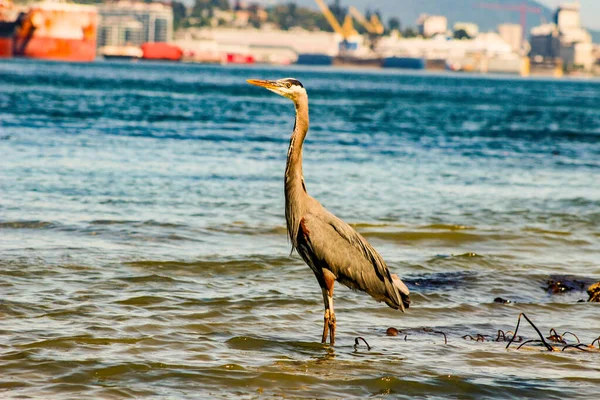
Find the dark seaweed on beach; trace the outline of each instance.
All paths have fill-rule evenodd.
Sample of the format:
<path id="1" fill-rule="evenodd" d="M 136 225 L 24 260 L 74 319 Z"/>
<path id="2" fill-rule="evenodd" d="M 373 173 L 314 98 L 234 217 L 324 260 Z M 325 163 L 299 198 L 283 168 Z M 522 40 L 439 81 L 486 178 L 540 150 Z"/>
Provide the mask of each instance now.
<path id="1" fill-rule="evenodd" d="M 595 350 L 595 343 L 598 342 L 600 351 L 600 337 L 596 338 L 591 344 L 587 345 L 581 342 L 578 336 L 571 332 L 567 331 L 560 336 L 554 328 L 549 329 L 549 337 L 544 337 L 538 327 L 523 313 L 521 313 L 518 318 L 517 325 L 515 329 L 515 333 L 514 338 L 519 328 L 522 316 L 535 330 L 540 338 L 539 340 L 531 339 L 524 342 L 517 347 L 517 350 L 529 343 L 542 343 L 548 351 L 558 351 L 559 347 L 552 346 L 546 339 L 550 340 L 551 342 L 563 344 L 563 347 L 559 351 L 564 351 L 567 349 L 572 348 L 585 351 Z M 577 340 L 577 344 L 568 344 L 565 338 L 566 335 L 571 335 Z M 511 339 L 506 347 L 507 350 L 513 342 Z"/>
<path id="2" fill-rule="evenodd" d="M 550 328 L 548 336 L 544 337 L 540 330 L 524 313 L 520 313 L 518 318 L 516 327 L 514 331 L 508 331 L 498 330 L 494 342 L 508 342 L 506 350 L 514 343 L 520 343 L 517 350 L 528 344 L 540 343 L 549 351 L 564 351 L 571 348 L 583 351 L 600 351 L 600 336 L 595 339 L 588 345 L 582 342 L 576 334 L 566 330 L 561 336 L 555 328 Z M 524 318 L 538 334 L 539 339 L 531 339 L 525 340 L 523 336 L 517 334 L 519 330 L 521 322 L 521 318 Z M 460 337 L 464 340 L 468 340 L 478 342 L 484 342 L 492 340 L 489 335 L 478 333 L 472 334 L 466 334 Z M 425 327 L 418 329 L 423 332 L 441 334 L 444 338 L 444 344 L 448 344 L 448 335 L 444 332 Z M 391 327 L 386 330 L 387 336 L 396 336 L 400 333 L 405 333 L 409 330 L 401 331 Z M 359 337 L 355 339 L 355 350 L 359 343 L 359 339 L 365 342 L 370 351 L 370 347 L 363 337 Z M 569 343 L 566 337 L 568 336 L 575 339 L 578 343 Z M 554 346 L 550 343 L 560 344 L 563 347 Z M 405 335 L 403 340 L 407 341 L 407 335 Z"/>
<path id="3" fill-rule="evenodd" d="M 367 350 L 371 350 L 371 347 L 366 340 L 362 337 L 356 337 L 355 340 L 354 349 L 356 350 L 360 344 L 359 341 L 360 340 L 367 346 Z"/>
<path id="4" fill-rule="evenodd" d="M 429 328 L 422 328 L 424 332 L 429 332 L 443 335 L 444 337 L 444 344 L 447 344 L 448 342 L 446 333 L 445 333 L 441 331 L 436 331 Z"/>
<path id="5" fill-rule="evenodd" d="M 558 294 L 575 291 L 584 291 L 587 286 L 591 285 L 590 289 L 596 285 L 592 285 L 594 279 L 586 277 L 575 276 L 569 275 L 553 275 L 548 279 L 544 288 L 549 294 Z M 600 285 L 598 289 L 600 292 Z M 588 291 L 589 294 L 589 288 Z"/>
<path id="6" fill-rule="evenodd" d="M 589 296 L 588 302 L 600 302 L 600 282 L 599 282 L 592 284 L 587 290 L 587 292 Z"/>

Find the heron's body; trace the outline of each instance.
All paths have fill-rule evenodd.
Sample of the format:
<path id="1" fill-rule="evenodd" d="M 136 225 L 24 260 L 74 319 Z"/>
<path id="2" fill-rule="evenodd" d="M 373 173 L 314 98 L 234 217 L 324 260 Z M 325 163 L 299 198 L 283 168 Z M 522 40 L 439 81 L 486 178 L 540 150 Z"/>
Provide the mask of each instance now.
<path id="1" fill-rule="evenodd" d="M 283 79 L 278 81 L 265 81 L 249 80 L 248 82 L 268 89 L 293 100 L 296 107 L 296 120 L 288 151 L 285 179 L 286 218 L 288 234 L 293 247 L 313 271 L 322 290 L 325 307 L 325 320 L 322 341 L 325 342 L 329 332 L 331 344 L 334 344 L 336 323 L 333 305 L 333 287 L 336 280 L 352 289 L 364 291 L 380 302 L 384 302 L 392 308 L 402 310 L 409 305 L 409 291 L 397 276 L 391 275 L 383 259 L 365 239 L 350 226 L 329 212 L 316 200 L 307 194 L 302 171 L 302 147 L 309 125 L 307 94 L 301 83 L 294 79 Z"/>

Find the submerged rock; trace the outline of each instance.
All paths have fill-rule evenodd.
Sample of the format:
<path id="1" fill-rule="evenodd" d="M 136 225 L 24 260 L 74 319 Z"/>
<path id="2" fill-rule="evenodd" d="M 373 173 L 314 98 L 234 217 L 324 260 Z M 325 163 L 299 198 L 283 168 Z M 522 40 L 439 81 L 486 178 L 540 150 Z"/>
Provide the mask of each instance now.
<path id="1" fill-rule="evenodd" d="M 398 329 L 397 329 L 393 327 L 389 327 L 386 331 L 386 335 L 389 336 L 397 336 L 399 332 Z"/>
<path id="2" fill-rule="evenodd" d="M 600 282 L 599 282 L 592 284 L 587 290 L 587 292 L 589 296 L 588 302 L 600 302 Z"/>
<path id="3" fill-rule="evenodd" d="M 585 277 L 568 275 L 564 275 L 560 276 L 550 276 L 550 278 L 547 282 L 546 291 L 550 294 L 559 294 L 567 292 L 576 291 L 584 291 L 587 286 L 591 284 L 595 280 Z"/>
<path id="4" fill-rule="evenodd" d="M 548 285 L 546 289 L 550 294 L 556 294 L 565 292 L 573 290 L 573 287 L 570 286 L 565 284 L 564 283 L 559 281 L 549 280 L 547 283 Z"/>
<path id="5" fill-rule="evenodd" d="M 505 299 L 500 297 L 496 297 L 494 300 L 495 304 L 496 303 L 506 304 L 511 303 L 511 300 Z"/>
<path id="6" fill-rule="evenodd" d="M 454 289 L 467 286 L 472 284 L 477 283 L 477 273 L 470 271 L 458 271 L 454 272 L 442 272 L 425 274 L 417 277 L 403 276 L 403 281 L 409 286 L 419 287 L 421 291 L 428 290 L 438 291 L 444 289 Z"/>

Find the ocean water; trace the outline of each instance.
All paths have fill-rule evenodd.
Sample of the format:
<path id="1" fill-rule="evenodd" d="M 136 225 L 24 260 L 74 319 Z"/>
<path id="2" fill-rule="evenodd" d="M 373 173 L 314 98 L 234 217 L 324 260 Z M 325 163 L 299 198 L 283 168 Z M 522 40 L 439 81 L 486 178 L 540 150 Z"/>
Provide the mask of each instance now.
<path id="1" fill-rule="evenodd" d="M 540 398 L 595 398 L 600 386 L 600 352 L 570 349 L 550 353 L 534 341 L 520 349 L 496 338 L 498 330 L 513 331 L 523 311 L 543 333 L 571 331 L 588 344 L 600 335 L 600 307 L 587 301 L 586 286 L 600 278 L 600 82 L 351 70 L 208 66 L 149 63 L 66 64 L 13 60 L 0 62 L 0 397 L 57 399 L 188 398 Z M 244 82 L 249 78 L 280 78 L 292 76 L 301 80 L 309 92 L 311 128 L 305 144 L 304 171 L 308 192 L 365 236 L 412 291 L 412 306 L 403 314 L 338 284 L 335 293 L 337 325 L 336 347 L 320 344 L 324 308 L 319 287 L 310 269 L 291 250 L 286 238 L 282 179 L 295 110 L 288 100 Z M 550 280 L 575 280 L 576 289 L 558 295 L 547 292 Z M 524 320 L 518 332 L 526 341 L 538 336 Z M 399 336 L 386 336 L 389 326 L 401 330 Z M 370 344 L 354 346 L 358 336 Z M 505 304 L 493 301 L 497 296 L 511 301 Z"/>

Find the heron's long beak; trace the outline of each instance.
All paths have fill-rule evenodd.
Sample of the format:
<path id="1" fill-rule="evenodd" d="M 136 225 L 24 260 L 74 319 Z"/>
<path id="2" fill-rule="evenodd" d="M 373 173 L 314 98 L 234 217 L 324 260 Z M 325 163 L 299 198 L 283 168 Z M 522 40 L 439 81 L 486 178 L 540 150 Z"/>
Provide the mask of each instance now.
<path id="1" fill-rule="evenodd" d="M 280 86 L 277 81 L 267 80 L 263 80 L 249 79 L 248 78 L 247 83 L 261 87 L 263 87 L 271 90 L 276 89 Z"/>

